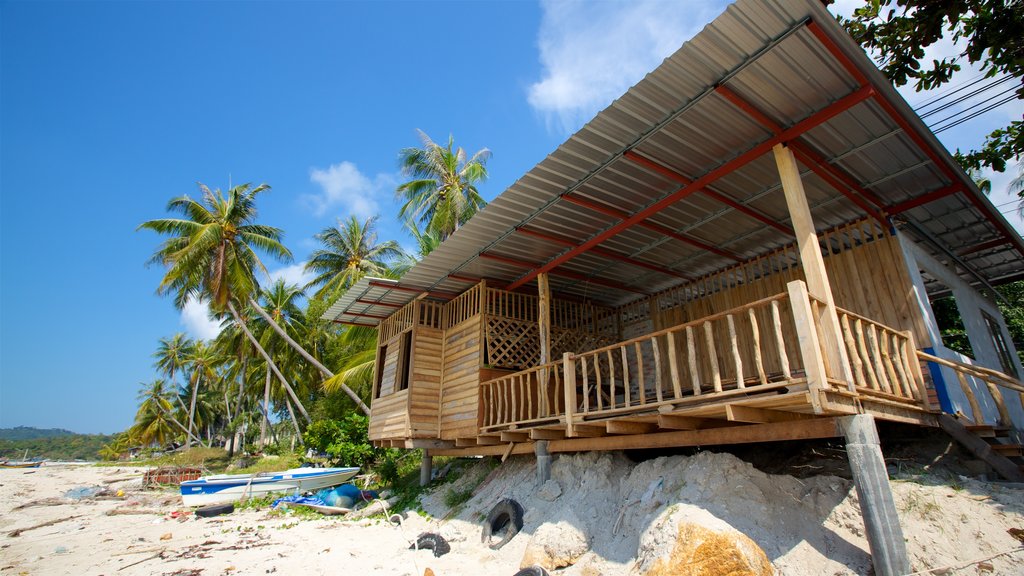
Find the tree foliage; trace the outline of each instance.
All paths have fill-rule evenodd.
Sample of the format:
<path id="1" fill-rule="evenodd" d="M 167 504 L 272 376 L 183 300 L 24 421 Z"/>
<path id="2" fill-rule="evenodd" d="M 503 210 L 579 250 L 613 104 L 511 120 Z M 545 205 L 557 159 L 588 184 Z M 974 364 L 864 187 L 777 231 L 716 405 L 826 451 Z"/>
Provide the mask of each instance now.
<path id="1" fill-rule="evenodd" d="M 854 39 L 866 48 L 876 53 L 880 68 L 897 87 L 913 81 L 916 91 L 931 90 L 948 83 L 964 62 L 981 63 L 981 70 L 989 77 L 1005 74 L 1016 78 L 1018 98 L 1024 98 L 1024 2 L 1017 0 L 958 0 L 946 1 L 924 0 L 869 0 L 855 11 L 851 19 L 840 18 L 841 22 Z M 957 159 L 965 168 L 979 170 L 985 166 L 1002 173 L 1008 161 L 1024 154 L 1024 139 L 1021 120 L 1015 120 L 1010 125 L 991 132 L 980 149 L 964 153 L 957 151 Z M 946 36 L 955 43 L 962 40 L 964 48 L 959 54 L 926 62 L 924 50 Z"/>

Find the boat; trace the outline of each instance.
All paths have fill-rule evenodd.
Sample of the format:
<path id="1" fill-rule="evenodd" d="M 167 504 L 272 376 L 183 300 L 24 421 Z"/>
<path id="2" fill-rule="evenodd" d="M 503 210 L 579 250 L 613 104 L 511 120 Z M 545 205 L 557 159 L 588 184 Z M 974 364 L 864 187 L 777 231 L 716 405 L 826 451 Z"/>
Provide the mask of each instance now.
<path id="1" fill-rule="evenodd" d="M 41 461 L 23 462 L 15 462 L 5 461 L 0 463 L 0 468 L 11 469 L 16 469 L 39 468 L 42 463 Z"/>
<path id="2" fill-rule="evenodd" d="M 317 490 L 342 484 L 354 476 L 359 471 L 359 467 L 344 467 L 342 468 L 296 468 L 283 471 L 252 474 L 226 474 L 201 477 L 197 479 L 181 482 L 180 491 L 184 505 L 192 507 L 233 502 L 246 497 L 256 497 L 276 492 L 294 494 Z"/>

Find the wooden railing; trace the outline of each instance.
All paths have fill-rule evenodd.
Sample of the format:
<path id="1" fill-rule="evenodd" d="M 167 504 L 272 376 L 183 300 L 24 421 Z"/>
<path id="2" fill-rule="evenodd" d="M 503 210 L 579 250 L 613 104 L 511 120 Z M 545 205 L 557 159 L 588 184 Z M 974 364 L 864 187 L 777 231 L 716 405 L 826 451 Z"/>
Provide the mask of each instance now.
<path id="1" fill-rule="evenodd" d="M 783 387 L 803 377 L 803 360 L 796 342 L 796 332 L 787 294 L 783 293 L 693 321 L 579 354 L 565 353 L 562 360 L 501 377 L 481 384 L 480 425 L 482 429 L 525 424 L 547 419 L 561 419 L 571 431 L 573 421 L 586 416 L 612 415 L 650 409 L 683 401 L 701 401 L 734 394 Z"/>
<path id="2" fill-rule="evenodd" d="M 997 409 L 999 415 L 997 424 L 1004 426 L 1011 426 L 1011 418 L 1001 388 L 1016 394 L 1023 410 L 1024 408 L 1024 382 L 1002 372 L 961 362 L 942 358 L 917 350 L 917 356 L 921 361 L 932 362 L 953 369 L 957 376 L 961 389 L 968 401 L 972 412 L 971 416 L 974 424 L 983 424 L 985 419 L 979 403 L 973 390 L 968 381 L 968 376 L 984 383 Z"/>
<path id="3" fill-rule="evenodd" d="M 563 378 L 563 361 L 556 361 L 481 383 L 480 388 L 480 427 L 483 429 L 506 426 L 510 424 L 524 424 L 556 419 L 565 413 Z"/>
<path id="4" fill-rule="evenodd" d="M 843 309 L 837 309 L 843 340 L 849 358 L 856 391 L 923 405 L 928 408 L 928 394 L 920 363 L 915 356 L 916 348 L 912 332 L 895 330 L 882 324 Z"/>

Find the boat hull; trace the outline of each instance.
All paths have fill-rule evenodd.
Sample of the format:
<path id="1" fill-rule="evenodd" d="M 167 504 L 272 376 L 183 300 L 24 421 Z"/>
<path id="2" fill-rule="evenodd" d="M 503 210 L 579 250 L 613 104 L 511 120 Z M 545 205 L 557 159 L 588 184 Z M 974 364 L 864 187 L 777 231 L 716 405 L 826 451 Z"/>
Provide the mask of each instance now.
<path id="1" fill-rule="evenodd" d="M 272 493 L 296 494 L 343 484 L 357 473 L 360 468 L 300 468 L 278 472 L 253 475 L 218 475 L 205 477 L 180 483 L 180 491 L 184 506 L 201 506 L 233 502 L 245 497 L 257 497 Z"/>
<path id="2" fill-rule="evenodd" d="M 0 468 L 15 469 L 33 468 L 37 468 L 41 466 L 41 462 L 4 462 L 0 464 Z"/>

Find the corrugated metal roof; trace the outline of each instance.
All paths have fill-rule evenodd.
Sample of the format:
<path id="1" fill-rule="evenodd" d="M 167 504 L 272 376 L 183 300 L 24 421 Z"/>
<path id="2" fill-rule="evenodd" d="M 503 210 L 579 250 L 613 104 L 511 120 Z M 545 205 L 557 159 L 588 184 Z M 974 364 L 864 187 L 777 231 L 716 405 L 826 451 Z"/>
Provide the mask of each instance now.
<path id="1" fill-rule="evenodd" d="M 898 213 L 897 222 L 941 258 L 991 239 L 1008 238 L 1005 243 L 960 256 L 976 273 L 960 272 L 973 283 L 978 275 L 994 281 L 1024 274 L 1024 244 L 860 49 L 816 0 L 740 0 L 533 168 L 403 277 L 399 285 L 407 289 L 461 293 L 478 277 L 499 283 L 522 283 L 528 273 L 604 233 L 680 189 L 680 182 L 629 157 L 637 155 L 689 180 L 704 178 L 774 137 L 773 129 L 737 106 L 716 86 L 724 86 L 785 131 L 858 92 L 863 77 L 879 97 L 866 99 L 793 138 L 801 148 L 873 195 L 882 207 L 891 207 L 957 184 L 964 190 Z M 550 270 L 552 290 L 616 306 L 792 243 L 792 236 L 762 222 L 754 214 L 788 226 L 788 214 L 773 157 L 768 151 L 715 179 L 705 188 L 666 205 L 645 220 L 602 239 L 593 249 L 581 253 Z M 804 166 L 804 184 L 817 228 L 825 229 L 865 217 L 867 212 L 816 172 Z M 380 296 L 405 303 L 416 294 L 396 291 L 360 281 L 351 291 L 366 290 L 360 297 L 343 296 L 324 317 L 353 320 L 342 312 L 376 315 L 379 311 L 357 301 Z M 806 24 L 810 22 L 836 49 L 838 55 Z M 554 240 L 541 238 L 537 232 L 558 237 Z"/>

